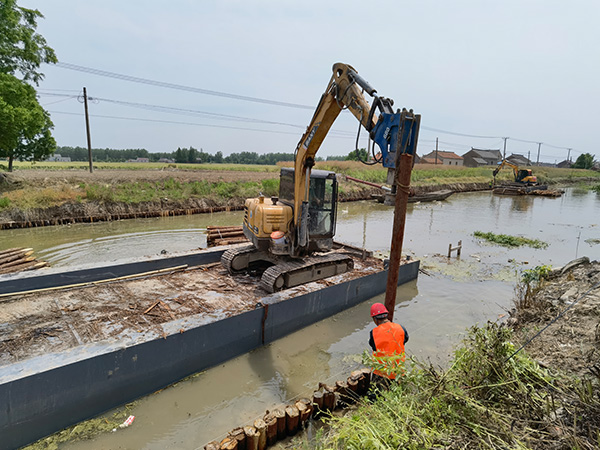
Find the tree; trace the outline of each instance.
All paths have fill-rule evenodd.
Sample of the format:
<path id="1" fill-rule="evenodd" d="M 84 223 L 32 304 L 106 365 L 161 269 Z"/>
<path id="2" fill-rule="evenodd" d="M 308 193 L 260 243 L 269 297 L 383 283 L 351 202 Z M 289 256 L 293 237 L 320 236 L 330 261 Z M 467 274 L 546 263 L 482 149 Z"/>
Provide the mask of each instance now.
<path id="1" fill-rule="evenodd" d="M 14 75 L 0 73 L 0 157 L 7 157 L 9 161 L 8 171 L 12 171 L 14 159 L 23 160 L 38 160 L 43 159 L 54 152 L 57 144 L 51 134 L 53 124 L 48 113 L 38 103 L 35 90 L 32 86 L 18 79 Z"/>
<path id="2" fill-rule="evenodd" d="M 53 49 L 48 46 L 44 38 L 36 32 L 37 19 L 44 17 L 39 11 L 18 7 L 16 0 L 0 0 L 0 156 L 7 157 L 9 161 L 8 170 L 12 172 L 13 160 L 39 160 L 53 153 L 57 145 L 51 134 L 53 124 L 49 115 L 38 103 L 35 90 L 27 81 L 38 85 L 44 76 L 39 70 L 41 63 L 56 63 L 57 59 Z"/>
<path id="3" fill-rule="evenodd" d="M 594 156 L 589 153 L 584 153 L 579 156 L 576 161 L 573 165 L 572 167 L 574 168 L 587 169 L 591 169 L 593 166 L 594 160 Z"/>
<path id="4" fill-rule="evenodd" d="M 356 160 L 367 161 L 369 156 L 368 151 L 364 148 L 360 148 L 362 149 L 357 149 L 352 151 L 346 156 L 345 160 Z"/>
<path id="5" fill-rule="evenodd" d="M 16 0 L 1 0 L 0 5 L 0 73 L 15 75 L 19 73 L 24 81 L 33 81 L 37 86 L 44 76 L 39 70 L 41 63 L 56 63 L 57 59 L 54 50 L 47 45 L 46 41 L 40 34 L 36 33 L 37 19 L 44 16 L 37 10 L 33 10 L 17 6 Z"/>

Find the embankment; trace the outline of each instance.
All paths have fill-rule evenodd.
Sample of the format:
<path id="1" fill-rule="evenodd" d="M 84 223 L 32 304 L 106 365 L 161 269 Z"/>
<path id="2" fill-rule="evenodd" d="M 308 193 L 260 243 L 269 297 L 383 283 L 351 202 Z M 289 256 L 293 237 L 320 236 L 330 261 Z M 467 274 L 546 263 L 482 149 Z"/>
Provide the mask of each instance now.
<path id="1" fill-rule="evenodd" d="M 136 203 L 87 201 L 77 202 L 66 202 L 58 206 L 26 209 L 10 208 L 0 211 L 0 229 L 26 228 L 59 225 L 77 223 L 87 223 L 138 218 L 163 217 L 240 210 L 244 207 L 245 198 L 233 198 L 220 200 L 201 198 L 189 198 L 184 200 L 169 200 L 165 199 L 158 201 Z M 479 191 L 489 189 L 489 185 L 485 183 L 456 183 L 452 184 L 421 186 L 413 187 L 415 194 L 445 189 L 461 192 Z M 357 187 L 349 184 L 347 189 L 342 189 L 339 198 L 341 202 L 364 200 L 371 199 L 371 194 L 381 192 L 377 189 Z"/>

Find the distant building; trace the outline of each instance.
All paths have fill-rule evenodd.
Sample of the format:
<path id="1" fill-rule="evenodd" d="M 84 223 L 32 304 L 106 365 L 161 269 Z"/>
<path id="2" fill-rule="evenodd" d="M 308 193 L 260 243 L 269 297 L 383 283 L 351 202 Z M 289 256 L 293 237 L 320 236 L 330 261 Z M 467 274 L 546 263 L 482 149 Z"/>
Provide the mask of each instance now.
<path id="1" fill-rule="evenodd" d="M 472 147 L 470 151 L 462 155 L 464 166 L 469 167 L 496 166 L 502 159 L 502 154 L 500 150 L 492 149 L 477 149 Z"/>
<path id="2" fill-rule="evenodd" d="M 175 162 L 174 159 L 165 158 L 161 158 L 157 161 L 160 163 L 173 163 Z"/>
<path id="3" fill-rule="evenodd" d="M 530 166 L 532 165 L 530 160 L 524 156 L 519 154 L 512 154 L 506 158 L 507 161 L 518 166 Z"/>
<path id="4" fill-rule="evenodd" d="M 140 163 L 150 163 L 149 158 L 142 158 L 138 157 L 135 159 L 130 159 L 125 162 Z"/>
<path id="5" fill-rule="evenodd" d="M 573 163 L 571 160 L 566 160 L 562 161 L 557 164 L 556 163 L 556 167 L 561 168 L 571 168 L 571 167 Z"/>
<path id="6" fill-rule="evenodd" d="M 59 154 L 55 154 L 49 157 L 48 157 L 46 161 L 53 162 L 71 162 L 71 158 L 69 157 L 63 157 Z"/>
<path id="7" fill-rule="evenodd" d="M 421 157 L 420 163 L 436 164 L 436 153 L 437 155 L 437 164 L 443 165 L 462 166 L 463 164 L 463 158 L 453 152 L 445 151 L 433 151 Z"/>

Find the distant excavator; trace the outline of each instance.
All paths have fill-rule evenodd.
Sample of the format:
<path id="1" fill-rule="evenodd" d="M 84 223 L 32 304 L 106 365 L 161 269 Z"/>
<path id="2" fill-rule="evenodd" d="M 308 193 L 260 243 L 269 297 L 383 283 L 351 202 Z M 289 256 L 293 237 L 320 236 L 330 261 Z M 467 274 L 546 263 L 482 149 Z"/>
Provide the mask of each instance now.
<path id="1" fill-rule="evenodd" d="M 338 63 L 333 66 L 333 75 L 295 152 L 294 168 L 281 168 L 279 196 L 267 199 L 263 196 L 246 200 L 243 227 L 244 234 L 253 244 L 248 246 L 233 248 L 225 251 L 221 259 L 222 265 L 231 273 L 247 270 L 251 264 L 265 264 L 270 266 L 261 275 L 260 286 L 269 292 L 273 292 L 346 272 L 353 269 L 353 259 L 349 256 L 331 252 L 335 232 L 337 205 L 337 179 L 335 173 L 321 170 L 313 170 L 316 154 L 337 117 L 344 109 L 348 109 L 366 130 L 374 143 L 378 145 L 382 155 L 375 160 L 393 172 L 396 168 L 396 155 L 407 154 L 415 155 L 421 116 L 405 109 L 394 111 L 392 99 L 376 95 L 377 91 L 348 64 Z M 365 98 L 364 92 L 373 98 L 371 105 Z"/>
<path id="2" fill-rule="evenodd" d="M 519 169 L 519 167 L 505 159 L 498 163 L 498 167 L 493 171 L 494 183 L 495 186 L 495 178 L 502 168 L 506 166 L 512 168 L 514 176 L 514 182 L 526 186 L 533 186 L 538 185 L 537 177 L 533 175 L 532 170 L 530 169 Z"/>

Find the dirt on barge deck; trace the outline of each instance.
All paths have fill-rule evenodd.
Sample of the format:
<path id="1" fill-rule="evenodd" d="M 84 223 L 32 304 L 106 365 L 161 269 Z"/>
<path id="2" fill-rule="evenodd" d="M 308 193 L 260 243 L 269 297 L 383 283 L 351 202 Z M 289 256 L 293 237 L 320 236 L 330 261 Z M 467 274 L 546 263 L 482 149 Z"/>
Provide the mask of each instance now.
<path id="1" fill-rule="evenodd" d="M 355 257 L 355 269 L 351 272 L 282 291 L 275 294 L 269 294 L 258 286 L 259 277 L 255 275 L 229 275 L 218 262 L 196 267 L 182 267 L 175 270 L 134 279 L 109 282 L 80 287 L 20 294 L 0 298 L 0 367 L 34 356 L 54 352 L 61 352 L 77 346 L 103 341 L 117 341 L 130 340 L 141 334 L 152 337 L 161 337 L 167 333 L 163 326 L 168 322 L 184 319 L 181 325 L 181 333 L 186 330 L 185 318 L 201 315 L 206 319 L 218 320 L 255 309 L 264 297 L 275 295 L 279 301 L 383 270 L 383 261 L 370 257 L 363 260 Z"/>

